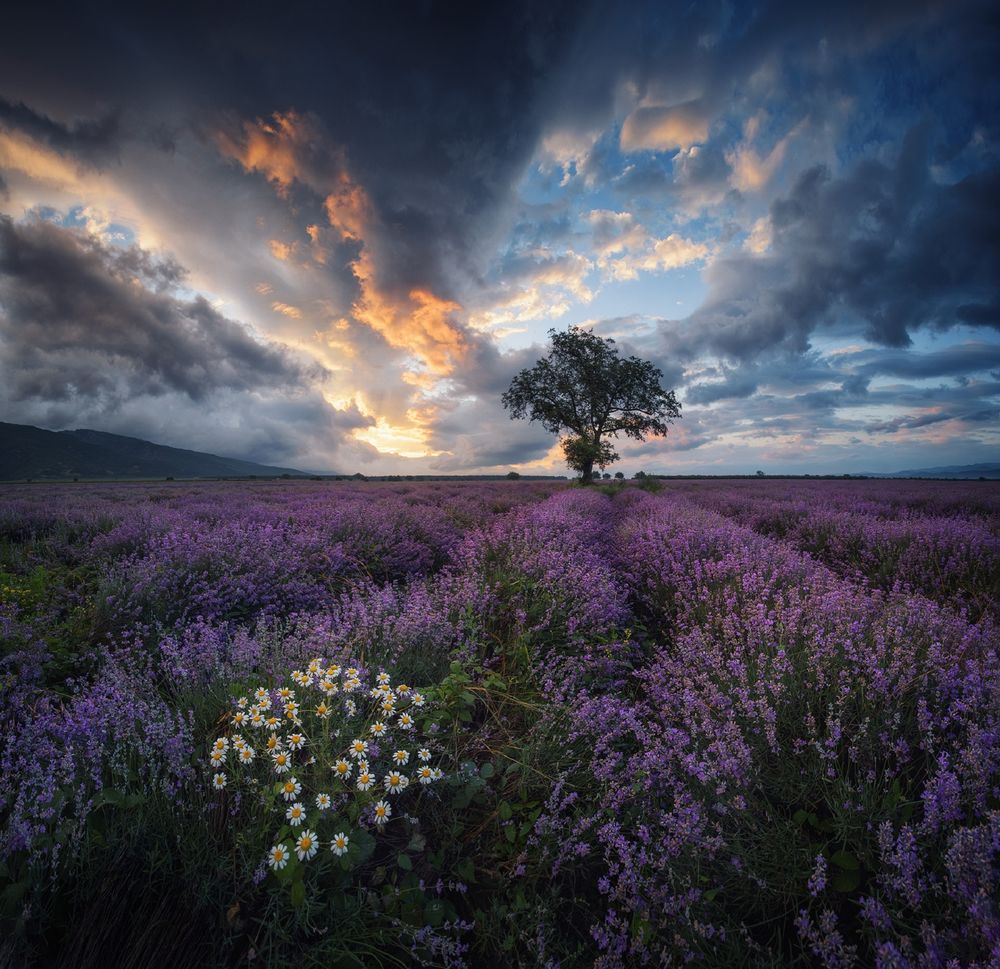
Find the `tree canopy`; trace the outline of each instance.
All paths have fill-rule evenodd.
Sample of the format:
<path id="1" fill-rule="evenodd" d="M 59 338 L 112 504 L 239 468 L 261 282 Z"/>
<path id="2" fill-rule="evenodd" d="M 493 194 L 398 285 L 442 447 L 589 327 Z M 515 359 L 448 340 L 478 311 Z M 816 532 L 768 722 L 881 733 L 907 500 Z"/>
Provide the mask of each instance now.
<path id="1" fill-rule="evenodd" d="M 662 372 L 650 362 L 634 357 L 620 358 L 614 339 L 600 337 L 576 325 L 564 331 L 550 330 L 551 349 L 548 355 L 516 376 L 501 401 L 513 418 L 540 422 L 551 433 L 571 432 L 561 441 L 568 465 L 589 481 L 595 465 L 602 469 L 620 457 L 606 438 L 615 438 L 621 434 L 636 440 L 645 440 L 647 435 L 665 435 L 669 424 L 682 415 L 674 393 L 661 387 Z"/>

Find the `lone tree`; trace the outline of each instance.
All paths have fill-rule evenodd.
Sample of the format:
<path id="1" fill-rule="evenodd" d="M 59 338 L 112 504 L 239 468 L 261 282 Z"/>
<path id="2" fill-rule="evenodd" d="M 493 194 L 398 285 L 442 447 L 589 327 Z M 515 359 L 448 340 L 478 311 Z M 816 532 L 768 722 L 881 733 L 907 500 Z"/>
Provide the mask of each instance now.
<path id="1" fill-rule="evenodd" d="M 549 330 L 552 348 L 547 356 L 515 377 L 501 399 L 512 418 L 539 421 L 551 433 L 571 432 L 561 441 L 568 467 L 580 472 L 584 482 L 590 482 L 595 465 L 601 469 L 620 458 L 606 437 L 614 438 L 621 434 L 636 440 L 645 440 L 646 435 L 665 435 L 669 424 L 682 415 L 674 393 L 660 387 L 661 371 L 651 363 L 634 357 L 620 359 L 614 340 L 600 337 L 576 325 L 565 331 Z"/>

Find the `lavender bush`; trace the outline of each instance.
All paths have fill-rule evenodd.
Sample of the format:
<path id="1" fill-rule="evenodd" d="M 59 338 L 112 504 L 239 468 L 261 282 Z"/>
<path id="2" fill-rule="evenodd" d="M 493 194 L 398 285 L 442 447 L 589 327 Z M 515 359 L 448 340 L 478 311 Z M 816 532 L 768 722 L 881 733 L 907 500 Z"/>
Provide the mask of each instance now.
<path id="1" fill-rule="evenodd" d="M 105 965 L 116 958 L 176 965 L 602 965 L 983 967 L 1000 964 L 1000 633 L 996 603 L 1000 570 L 1000 491 L 988 483 L 678 482 L 653 493 L 512 482 L 482 484 L 246 483 L 20 486 L 0 490 L 0 907 L 12 958 L 27 964 Z M 368 741 L 372 785 L 356 791 L 359 766 L 344 744 Z M 384 702 L 396 735 L 389 748 L 370 732 Z M 385 786 L 394 770 L 413 790 L 396 797 Z M 306 828 L 274 814 L 299 802 Z M 338 760 L 348 765 L 355 786 L 336 788 Z M 378 801 L 394 809 L 385 830 L 375 813 Z M 274 787 L 294 776 L 298 802 Z M 128 885 L 129 907 L 106 884 Z"/>

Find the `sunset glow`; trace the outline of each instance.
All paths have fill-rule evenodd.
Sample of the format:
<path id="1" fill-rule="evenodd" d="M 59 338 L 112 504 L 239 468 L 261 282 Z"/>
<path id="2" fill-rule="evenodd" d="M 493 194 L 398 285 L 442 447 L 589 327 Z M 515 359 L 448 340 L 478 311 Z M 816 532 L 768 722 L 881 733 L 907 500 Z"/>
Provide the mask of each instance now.
<path id="1" fill-rule="evenodd" d="M 89 427 L 309 470 L 378 473 L 498 473 L 514 468 L 564 474 L 561 454 L 541 427 L 511 425 L 498 400 L 512 376 L 544 353 L 547 329 L 581 323 L 658 366 L 683 405 L 683 419 L 663 440 L 618 443 L 625 470 L 839 472 L 985 462 L 1000 454 L 1000 245 L 995 224 L 1000 89 L 979 4 L 813 6 L 800 15 L 739 5 L 637 6 L 632 17 L 574 7 L 551 20 L 540 11 L 452 23 L 437 8 L 388 21 L 360 12 L 301 25 L 247 11 L 236 26 L 212 12 L 182 37 L 184 22 L 155 26 L 140 15 L 70 11 L 58 37 L 23 18 L 11 24 L 0 44 L 0 419 L 48 428 Z"/>

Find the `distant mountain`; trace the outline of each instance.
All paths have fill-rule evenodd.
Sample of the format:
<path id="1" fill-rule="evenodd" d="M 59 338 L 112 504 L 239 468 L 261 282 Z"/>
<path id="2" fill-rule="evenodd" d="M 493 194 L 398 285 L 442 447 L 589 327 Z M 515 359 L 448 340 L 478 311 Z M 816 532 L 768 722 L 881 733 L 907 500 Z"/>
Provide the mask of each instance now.
<path id="1" fill-rule="evenodd" d="M 974 465 L 937 467 L 931 468 L 906 470 L 889 473 L 866 473 L 866 477 L 893 478 L 940 478 L 963 479 L 978 479 L 982 477 L 989 479 L 1000 479 L 1000 463 L 987 463 Z"/>
<path id="2" fill-rule="evenodd" d="M 216 455 L 155 444 L 148 441 L 86 429 L 53 432 L 32 426 L 0 422 L 0 480 L 94 478 L 229 477 L 293 475 L 305 477 L 305 472 L 290 468 L 268 466 Z"/>

